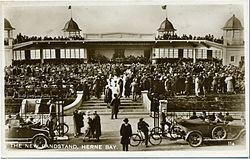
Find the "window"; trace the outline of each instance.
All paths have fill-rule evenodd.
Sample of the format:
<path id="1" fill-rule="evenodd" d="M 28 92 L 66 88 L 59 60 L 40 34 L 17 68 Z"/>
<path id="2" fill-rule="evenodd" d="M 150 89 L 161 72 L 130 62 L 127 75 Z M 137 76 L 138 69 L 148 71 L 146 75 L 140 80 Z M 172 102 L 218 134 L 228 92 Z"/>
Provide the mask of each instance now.
<path id="1" fill-rule="evenodd" d="M 155 48 L 154 51 L 153 58 L 159 58 L 159 54 L 160 50 L 159 48 Z"/>
<path id="2" fill-rule="evenodd" d="M 75 56 L 76 58 L 80 58 L 80 54 L 79 49 L 75 49 Z"/>
<path id="3" fill-rule="evenodd" d="M 183 56 L 184 58 L 188 58 L 188 49 L 183 49 Z"/>
<path id="4" fill-rule="evenodd" d="M 61 58 L 65 58 L 66 57 L 65 54 L 65 49 L 61 49 L 60 51 L 61 55 Z"/>
<path id="5" fill-rule="evenodd" d="M 234 62 L 235 61 L 235 57 L 233 56 L 231 56 L 230 59 L 231 62 Z"/>
<path id="6" fill-rule="evenodd" d="M 196 58 L 202 58 L 202 50 L 200 49 L 198 49 L 197 53 Z"/>
<path id="7" fill-rule="evenodd" d="M 174 58 L 174 54 L 173 56 L 174 52 L 174 49 L 169 49 L 169 58 Z"/>
<path id="8" fill-rule="evenodd" d="M 36 59 L 36 50 L 31 50 L 30 54 L 31 52 L 31 59 Z"/>
<path id="9" fill-rule="evenodd" d="M 55 49 L 51 49 L 51 53 L 50 56 L 51 54 L 50 58 L 53 59 L 51 58 L 55 59 L 56 57 L 55 53 Z"/>
<path id="10" fill-rule="evenodd" d="M 193 58 L 193 49 L 188 49 L 188 53 L 186 54 L 188 54 L 188 58 Z"/>
<path id="11" fill-rule="evenodd" d="M 76 58 L 75 53 L 75 49 L 70 49 L 71 54 L 71 58 Z"/>
<path id="12" fill-rule="evenodd" d="M 165 55 L 164 49 L 165 48 L 160 48 L 159 57 L 159 58 L 163 58 L 165 56 L 164 53 Z"/>
<path id="13" fill-rule="evenodd" d="M 84 49 L 80 49 L 80 58 L 85 58 L 85 53 Z"/>
<path id="14" fill-rule="evenodd" d="M 202 49 L 202 57 L 203 59 L 207 59 L 207 54 L 205 49 Z"/>
<path id="15" fill-rule="evenodd" d="M 38 50 L 40 49 L 36 50 L 36 59 L 40 59 L 41 58 L 40 54 L 40 50 Z"/>
<path id="16" fill-rule="evenodd" d="M 23 60 L 25 59 L 25 51 L 23 50 L 21 50 L 20 58 L 18 59 Z"/>
<path id="17" fill-rule="evenodd" d="M 174 58 L 178 58 L 178 49 L 173 49 L 174 55 L 173 59 Z"/>
<path id="18" fill-rule="evenodd" d="M 70 58 L 70 49 L 66 49 L 66 58 Z"/>
<path id="19" fill-rule="evenodd" d="M 19 51 L 15 51 L 14 54 L 14 59 L 16 60 L 20 60 L 21 58 L 21 52 Z"/>
<path id="20" fill-rule="evenodd" d="M 44 54 L 44 59 L 50 59 L 50 49 L 44 49 L 43 56 Z"/>

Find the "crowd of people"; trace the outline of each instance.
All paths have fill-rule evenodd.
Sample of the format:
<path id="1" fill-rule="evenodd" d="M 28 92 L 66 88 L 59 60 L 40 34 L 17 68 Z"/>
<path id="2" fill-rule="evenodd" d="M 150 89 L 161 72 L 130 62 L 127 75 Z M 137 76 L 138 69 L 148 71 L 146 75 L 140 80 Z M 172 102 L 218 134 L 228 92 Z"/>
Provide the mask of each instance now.
<path id="1" fill-rule="evenodd" d="M 59 37 L 50 37 L 46 36 L 44 37 L 32 36 L 30 37 L 26 35 L 21 35 L 23 34 L 19 33 L 14 40 L 13 43 L 15 44 L 31 41 L 39 41 L 54 40 L 84 40 L 84 39 L 81 35 L 69 37 L 57 36 Z"/>
<path id="2" fill-rule="evenodd" d="M 206 35 L 203 37 L 199 36 L 195 36 L 183 34 L 182 36 L 178 36 L 175 32 L 175 34 L 166 33 L 161 36 L 160 35 L 155 38 L 157 40 L 206 40 L 218 43 L 223 44 L 223 36 L 220 38 L 216 38 L 212 35 L 210 34 Z M 15 44 L 31 41 L 37 41 L 54 40 L 84 40 L 84 37 L 80 36 L 82 35 L 73 36 L 69 38 L 70 37 L 57 36 L 59 37 L 50 37 L 46 36 L 44 37 L 32 36 L 30 37 L 26 35 L 22 35 L 20 32 L 16 37 L 13 42 Z"/>
<path id="3" fill-rule="evenodd" d="M 156 36 L 156 40 L 206 40 L 218 43 L 223 44 L 223 36 L 220 38 L 216 38 L 212 35 L 209 34 L 204 36 L 204 37 L 197 36 L 197 37 L 195 36 L 183 34 L 182 36 L 178 36 L 177 34 L 164 33 L 166 34 L 163 34 L 161 37 L 160 34 L 157 38 Z"/>
<path id="4" fill-rule="evenodd" d="M 89 113 L 90 112 L 82 112 L 76 109 L 73 114 L 74 128 L 74 136 L 76 137 L 83 136 L 83 140 L 88 139 L 86 138 L 91 139 L 95 138 L 98 142 L 101 135 L 101 121 L 99 114 L 95 110 L 93 114 L 94 115 L 92 119 Z"/>
<path id="5" fill-rule="evenodd" d="M 61 95 L 66 98 L 69 97 L 75 97 L 76 91 L 81 90 L 84 94 L 84 100 L 88 100 L 92 95 L 99 99 L 104 91 L 105 97 L 110 96 L 105 93 L 106 88 L 109 87 L 112 95 L 116 94 L 120 97 L 122 96 L 126 97 L 133 96 L 133 100 L 136 101 L 142 90 L 147 90 L 154 93 L 158 96 L 164 98 L 179 95 L 189 95 L 204 96 L 208 94 L 227 94 L 244 93 L 244 72 L 241 68 L 232 65 L 224 66 L 220 63 L 204 62 L 198 62 L 196 63 L 179 61 L 178 63 L 167 63 L 154 65 L 150 64 L 146 65 L 142 64 L 134 64 L 130 65 L 118 64 L 75 64 L 71 65 L 55 64 L 45 64 L 9 66 L 5 68 L 5 95 L 17 98 L 44 96 L 51 97 Z"/>

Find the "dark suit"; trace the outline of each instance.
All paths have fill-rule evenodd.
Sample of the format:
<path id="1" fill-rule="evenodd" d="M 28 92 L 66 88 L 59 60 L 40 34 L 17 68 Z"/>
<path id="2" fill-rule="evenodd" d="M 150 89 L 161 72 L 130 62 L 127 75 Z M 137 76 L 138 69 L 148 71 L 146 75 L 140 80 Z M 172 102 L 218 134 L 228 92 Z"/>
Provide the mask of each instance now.
<path id="1" fill-rule="evenodd" d="M 132 135 L 132 129 L 130 124 L 127 124 L 123 123 L 120 129 L 120 135 L 122 136 L 121 139 L 121 143 L 123 146 L 123 151 L 128 151 L 128 144 L 130 144 L 130 138 Z"/>
<path id="2" fill-rule="evenodd" d="M 111 119 L 113 119 L 113 115 L 115 115 L 116 120 L 117 119 L 117 115 L 119 111 L 120 101 L 120 99 L 116 97 L 117 98 L 114 98 L 111 102 L 111 104 L 110 104 L 112 108 L 112 112 Z"/>
<path id="3" fill-rule="evenodd" d="M 147 147 L 148 143 L 148 134 L 149 130 L 148 127 L 149 127 L 148 123 L 145 122 L 145 121 L 142 121 L 138 122 L 138 129 L 140 130 L 144 133 L 145 137 L 145 144 Z"/>

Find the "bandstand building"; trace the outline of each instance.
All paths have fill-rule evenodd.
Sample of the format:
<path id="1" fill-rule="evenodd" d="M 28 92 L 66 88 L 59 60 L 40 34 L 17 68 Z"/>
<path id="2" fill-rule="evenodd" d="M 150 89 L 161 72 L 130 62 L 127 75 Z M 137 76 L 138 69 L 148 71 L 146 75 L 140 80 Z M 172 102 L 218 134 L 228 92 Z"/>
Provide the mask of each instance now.
<path id="1" fill-rule="evenodd" d="M 236 18 L 234 14 L 225 24 L 223 28 L 217 28 L 223 30 L 223 42 L 219 43 L 203 39 L 168 39 L 160 38 L 166 35 L 174 36 L 176 29 L 167 17 L 164 21 L 163 21 L 158 29 L 156 34 L 152 33 L 128 33 L 124 32 L 108 33 L 82 33 L 82 31 L 76 22 L 72 18 L 67 22 L 62 30 L 64 33 L 64 38 L 58 39 L 32 39 L 24 42 L 20 42 L 13 44 L 13 28 L 8 20 L 4 18 L 5 42 L 5 65 L 10 65 L 13 63 L 24 62 L 43 63 L 57 61 L 75 61 L 83 63 L 89 62 L 90 57 L 94 55 L 102 55 L 110 59 L 116 54 L 121 57 L 133 55 L 134 56 L 142 56 L 148 59 L 153 63 L 157 63 L 163 59 L 186 59 L 191 60 L 194 62 L 201 59 L 206 60 L 221 60 L 224 65 L 232 64 L 238 66 L 240 61 L 244 61 L 244 49 L 243 28 L 238 18 Z"/>

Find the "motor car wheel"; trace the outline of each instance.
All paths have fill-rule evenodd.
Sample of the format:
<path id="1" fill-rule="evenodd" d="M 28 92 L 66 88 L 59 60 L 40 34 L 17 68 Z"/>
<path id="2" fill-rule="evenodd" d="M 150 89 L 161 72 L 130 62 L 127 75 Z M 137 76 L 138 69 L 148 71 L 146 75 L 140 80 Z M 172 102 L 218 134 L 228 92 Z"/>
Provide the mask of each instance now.
<path id="1" fill-rule="evenodd" d="M 195 147 L 197 147 L 201 145 L 203 141 L 203 138 L 201 134 L 197 132 L 191 132 L 188 137 L 187 140 L 190 146 Z"/>
<path id="2" fill-rule="evenodd" d="M 139 145 L 140 144 L 142 140 L 140 136 L 137 134 L 132 134 L 132 136 L 130 138 L 130 145 L 134 147 Z"/>
<path id="3" fill-rule="evenodd" d="M 149 137 L 149 142 L 153 145 L 159 145 L 162 141 L 162 136 L 161 138 L 160 134 L 150 134 Z"/>
<path id="4" fill-rule="evenodd" d="M 37 136 L 33 139 L 33 144 L 34 148 L 41 150 L 47 148 L 48 146 L 48 141 L 46 137 L 41 135 Z"/>
<path id="5" fill-rule="evenodd" d="M 212 131 L 212 138 L 215 139 L 225 139 L 227 134 L 227 133 L 224 127 L 220 126 L 215 127 Z"/>

